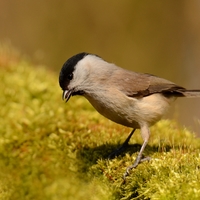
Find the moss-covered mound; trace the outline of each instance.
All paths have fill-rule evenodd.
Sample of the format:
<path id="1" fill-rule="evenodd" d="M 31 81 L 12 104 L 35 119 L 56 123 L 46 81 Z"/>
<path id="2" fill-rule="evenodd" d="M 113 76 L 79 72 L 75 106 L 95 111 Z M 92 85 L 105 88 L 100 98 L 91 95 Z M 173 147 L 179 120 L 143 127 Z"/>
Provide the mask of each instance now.
<path id="1" fill-rule="evenodd" d="M 200 141 L 194 135 L 184 128 L 179 127 L 174 121 L 161 121 L 151 129 L 152 133 L 150 141 L 145 151 L 145 155 L 152 156 L 152 161 L 142 163 L 132 171 L 125 184 L 123 184 L 122 176 L 127 166 L 133 163 L 142 142 L 139 131 L 132 137 L 130 146 L 124 154 L 108 162 L 107 157 L 111 151 L 119 146 L 129 134 L 130 129 L 115 124 L 100 116 L 83 97 L 73 97 L 66 105 L 61 98 L 62 92 L 58 84 L 58 74 L 53 73 L 42 67 L 32 66 L 22 59 L 11 61 L 0 58 L 0 85 L 1 91 L 0 104 L 1 108 L 0 115 L 0 199 L 62 200 L 79 200 L 85 199 L 89 200 L 136 199 L 200 199 Z"/>

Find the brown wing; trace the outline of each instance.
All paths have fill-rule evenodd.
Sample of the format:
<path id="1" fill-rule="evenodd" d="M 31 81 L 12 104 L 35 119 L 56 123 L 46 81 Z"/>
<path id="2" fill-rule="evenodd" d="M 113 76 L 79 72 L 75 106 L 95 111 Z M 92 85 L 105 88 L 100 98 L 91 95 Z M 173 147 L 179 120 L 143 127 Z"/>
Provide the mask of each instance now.
<path id="1" fill-rule="evenodd" d="M 121 91 L 130 97 L 134 97 L 138 98 L 150 95 L 156 93 L 162 93 L 167 96 L 183 96 L 183 94 L 182 94 L 185 90 L 185 88 L 179 86 L 174 83 L 162 78 L 157 77 L 149 74 L 136 73 L 131 71 L 125 70 L 117 70 L 112 76 L 110 80 L 115 83 L 114 84 L 115 86 L 116 84 L 120 91 Z M 116 82 L 118 81 L 120 77 L 120 81 Z"/>

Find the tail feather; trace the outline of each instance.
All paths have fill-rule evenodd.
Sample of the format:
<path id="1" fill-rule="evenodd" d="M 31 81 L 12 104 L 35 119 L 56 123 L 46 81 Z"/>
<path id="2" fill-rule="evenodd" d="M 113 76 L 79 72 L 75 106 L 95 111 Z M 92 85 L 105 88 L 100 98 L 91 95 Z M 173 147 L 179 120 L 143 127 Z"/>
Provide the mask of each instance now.
<path id="1" fill-rule="evenodd" d="M 200 90 L 186 90 L 184 91 L 180 92 L 186 97 L 200 97 Z"/>

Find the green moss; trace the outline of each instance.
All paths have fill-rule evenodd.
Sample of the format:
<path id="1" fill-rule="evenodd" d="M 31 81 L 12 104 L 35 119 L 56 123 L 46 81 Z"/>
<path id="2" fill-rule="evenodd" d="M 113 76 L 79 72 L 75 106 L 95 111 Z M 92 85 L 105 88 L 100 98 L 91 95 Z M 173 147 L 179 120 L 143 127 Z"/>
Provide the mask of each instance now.
<path id="1" fill-rule="evenodd" d="M 15 59 L 15 62 L 0 62 L 0 81 L 1 95 L 0 102 L 1 106 L 0 119 L 0 199 L 38 199 L 47 200 L 74 199 L 108 200 L 118 199 L 200 199 L 200 141 L 186 129 L 178 126 L 175 122 L 164 120 L 160 122 L 151 129 L 152 133 L 149 144 L 145 150 L 145 154 L 152 157 L 152 161 L 142 163 L 130 173 L 125 184 L 123 184 L 122 176 L 127 166 L 133 163 L 142 142 L 139 131 L 137 131 L 131 140 L 130 148 L 122 155 L 108 162 L 107 157 L 111 151 L 124 141 L 129 133 L 130 129 L 113 123 L 99 115 L 83 97 L 73 97 L 66 105 L 61 98 L 62 92 L 58 84 L 58 74 L 54 74 L 43 67 L 33 66 L 23 60 Z"/>

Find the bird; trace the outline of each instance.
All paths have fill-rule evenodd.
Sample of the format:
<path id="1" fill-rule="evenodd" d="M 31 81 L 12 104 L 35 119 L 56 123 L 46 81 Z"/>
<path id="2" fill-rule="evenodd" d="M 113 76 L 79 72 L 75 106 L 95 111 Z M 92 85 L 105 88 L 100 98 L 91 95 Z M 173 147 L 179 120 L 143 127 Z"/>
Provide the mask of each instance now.
<path id="1" fill-rule="evenodd" d="M 133 164 L 127 167 L 123 177 L 124 181 L 132 169 L 137 167 L 139 163 L 152 158 L 148 157 L 143 158 L 143 153 L 145 148 L 148 143 L 150 135 L 150 127 L 160 120 L 177 97 L 200 97 L 200 89 L 192 90 L 188 90 L 170 81 L 151 74 L 143 73 L 139 73 L 122 68 L 113 63 L 109 63 L 99 56 L 91 53 L 81 52 L 69 58 L 63 65 L 60 71 L 59 78 L 59 84 L 63 92 L 62 97 L 65 102 L 66 102 L 73 96 L 79 95 L 85 97 L 100 114 L 112 121 L 121 125 L 132 128 L 132 130 L 128 137 L 122 145 L 108 156 L 111 158 L 119 155 L 129 143 L 129 141 L 136 129 L 140 129 L 142 140 L 143 138 L 143 143 L 137 156 Z"/>

